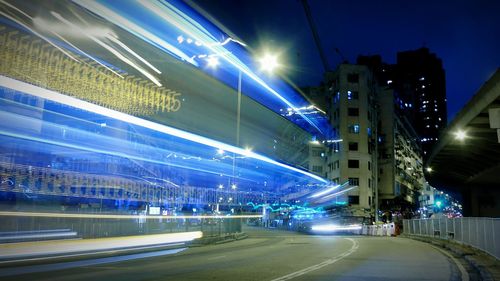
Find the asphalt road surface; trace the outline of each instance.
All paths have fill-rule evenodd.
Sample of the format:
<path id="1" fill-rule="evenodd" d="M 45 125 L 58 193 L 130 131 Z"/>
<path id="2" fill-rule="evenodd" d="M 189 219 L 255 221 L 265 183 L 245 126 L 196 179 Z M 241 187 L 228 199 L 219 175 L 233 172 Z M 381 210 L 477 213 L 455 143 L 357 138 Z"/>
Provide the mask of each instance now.
<path id="1" fill-rule="evenodd" d="M 108 281 L 141 280 L 266 280 L 404 280 L 468 280 L 468 276 L 459 263 L 450 256 L 429 244 L 403 238 L 350 236 L 314 236 L 290 232 L 249 228 L 247 232 L 250 238 L 224 244 L 190 248 L 180 252 L 167 255 L 127 260 L 123 257 L 113 262 L 101 263 L 83 262 L 74 268 L 4 277 L 1 280 L 78 280 L 93 281 L 104 280 Z"/>

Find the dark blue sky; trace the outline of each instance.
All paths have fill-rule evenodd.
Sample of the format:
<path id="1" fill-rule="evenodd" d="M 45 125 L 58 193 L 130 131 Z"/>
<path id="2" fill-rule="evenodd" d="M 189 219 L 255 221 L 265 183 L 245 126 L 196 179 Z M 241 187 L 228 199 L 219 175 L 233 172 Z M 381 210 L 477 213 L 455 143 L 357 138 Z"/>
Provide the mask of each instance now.
<path id="1" fill-rule="evenodd" d="M 331 69 L 343 60 L 334 50 L 338 48 L 350 63 L 354 63 L 358 55 L 380 54 L 386 63 L 395 63 L 397 51 L 412 50 L 425 46 L 441 58 L 446 72 L 449 122 L 463 106 L 500 65 L 500 1 L 493 0 L 393 1 L 354 0 L 344 1 L 308 0 L 309 5 Z M 195 0 L 197 4 L 219 21 L 256 51 L 268 47 L 281 53 L 280 60 L 286 65 L 285 74 L 300 86 L 317 85 L 322 80 L 323 70 L 319 54 L 313 40 L 301 2 L 297 0 Z"/>

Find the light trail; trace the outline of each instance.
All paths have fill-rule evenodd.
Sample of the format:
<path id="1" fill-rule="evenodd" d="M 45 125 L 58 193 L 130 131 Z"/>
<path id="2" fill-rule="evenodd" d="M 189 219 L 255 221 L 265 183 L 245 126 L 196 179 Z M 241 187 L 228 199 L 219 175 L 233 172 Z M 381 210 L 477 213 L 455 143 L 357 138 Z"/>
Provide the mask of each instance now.
<path id="1" fill-rule="evenodd" d="M 277 161 L 267 157 L 248 150 L 230 145 L 214 140 L 171 127 L 136 117 L 125 113 L 110 109 L 72 97 L 61 94 L 51 90 L 46 89 L 14 79 L 0 75 L 0 86 L 8 88 L 62 104 L 86 111 L 94 113 L 131 124 L 139 126 L 170 135 L 201 144 L 251 158 L 263 161 L 270 164 L 284 168 L 291 171 L 299 173 L 323 183 L 327 183 L 330 181 L 308 172 Z"/>
<path id="2" fill-rule="evenodd" d="M 0 10 L 0 15 L 2 15 L 5 17 L 18 24 L 25 28 L 48 43 L 60 51 L 71 59 L 79 63 L 81 63 L 81 61 L 76 58 L 72 56 L 67 52 L 66 51 L 55 44 L 49 39 L 32 28 L 22 22 L 7 14 L 1 11 Z"/>
<path id="3" fill-rule="evenodd" d="M 162 85 L 158 79 L 123 55 L 118 51 L 112 47 L 97 38 L 86 32 L 83 29 L 67 20 L 59 14 L 55 12 L 50 12 L 53 16 L 70 27 L 84 34 L 96 43 L 107 50 L 113 54 L 118 58 L 124 62 L 128 64 L 137 70 L 149 79 L 158 86 L 161 87 Z"/>
<path id="4" fill-rule="evenodd" d="M 18 212 L 0 211 L 0 216 L 13 217 L 42 217 L 65 218 L 74 218 L 97 219 L 139 219 L 143 220 L 160 219 L 228 219 L 251 218 L 262 218 L 264 215 L 195 215 L 128 215 L 122 215 L 100 214 L 86 214 L 60 213 L 30 212 Z"/>
<path id="5" fill-rule="evenodd" d="M 96 2 L 77 0 L 72 0 L 77 4 L 82 7 L 104 18 L 126 30 L 147 42 L 152 43 L 161 49 L 165 50 L 181 59 L 194 65 L 198 67 L 198 63 L 192 59 L 187 55 L 179 49 L 168 43 L 152 33 L 146 30 L 138 25 L 131 22 L 126 18 L 114 12 L 107 7 L 101 4 Z"/>

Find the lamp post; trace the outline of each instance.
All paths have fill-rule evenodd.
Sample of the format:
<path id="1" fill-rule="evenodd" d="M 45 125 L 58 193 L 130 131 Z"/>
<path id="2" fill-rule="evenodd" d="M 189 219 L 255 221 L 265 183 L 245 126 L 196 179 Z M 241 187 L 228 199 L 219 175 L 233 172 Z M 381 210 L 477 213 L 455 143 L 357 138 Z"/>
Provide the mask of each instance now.
<path id="1" fill-rule="evenodd" d="M 237 100 L 236 131 L 236 146 L 239 147 L 240 145 L 240 134 L 241 112 L 241 107 L 242 85 L 242 72 L 240 68 L 238 71 Z M 264 72 L 272 73 L 275 69 L 279 67 L 278 56 L 266 53 L 258 60 L 260 62 L 261 68 Z M 236 190 L 237 186 L 235 182 L 236 162 L 236 154 L 233 154 L 232 176 L 233 180 L 228 182 L 228 187 L 230 187 L 234 190 Z M 216 56 L 209 56 L 207 59 L 207 66 L 213 68 L 218 68 L 219 62 Z"/>

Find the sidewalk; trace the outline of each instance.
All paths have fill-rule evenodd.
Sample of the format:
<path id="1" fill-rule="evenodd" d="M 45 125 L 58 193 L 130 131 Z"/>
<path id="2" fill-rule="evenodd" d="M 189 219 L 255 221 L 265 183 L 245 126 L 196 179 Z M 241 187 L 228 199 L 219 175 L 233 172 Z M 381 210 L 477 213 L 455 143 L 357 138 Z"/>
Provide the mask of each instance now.
<path id="1" fill-rule="evenodd" d="M 0 266 L 8 266 L 16 263 L 37 262 L 51 259 L 74 258 L 92 255 L 107 254 L 123 251 L 132 251 L 169 247 L 179 247 L 195 239 L 202 237 L 202 233 L 198 231 L 190 232 L 159 234 L 150 235 L 130 236 L 93 239 L 59 240 L 11 243 L 0 244 Z"/>
<path id="2" fill-rule="evenodd" d="M 455 256 L 464 260 L 479 273 L 481 280 L 490 281 L 500 281 L 500 261 L 493 257 L 481 251 L 468 246 L 453 242 L 435 238 L 411 235 L 404 234 L 400 236 L 432 244 L 440 247 L 452 252 Z"/>

